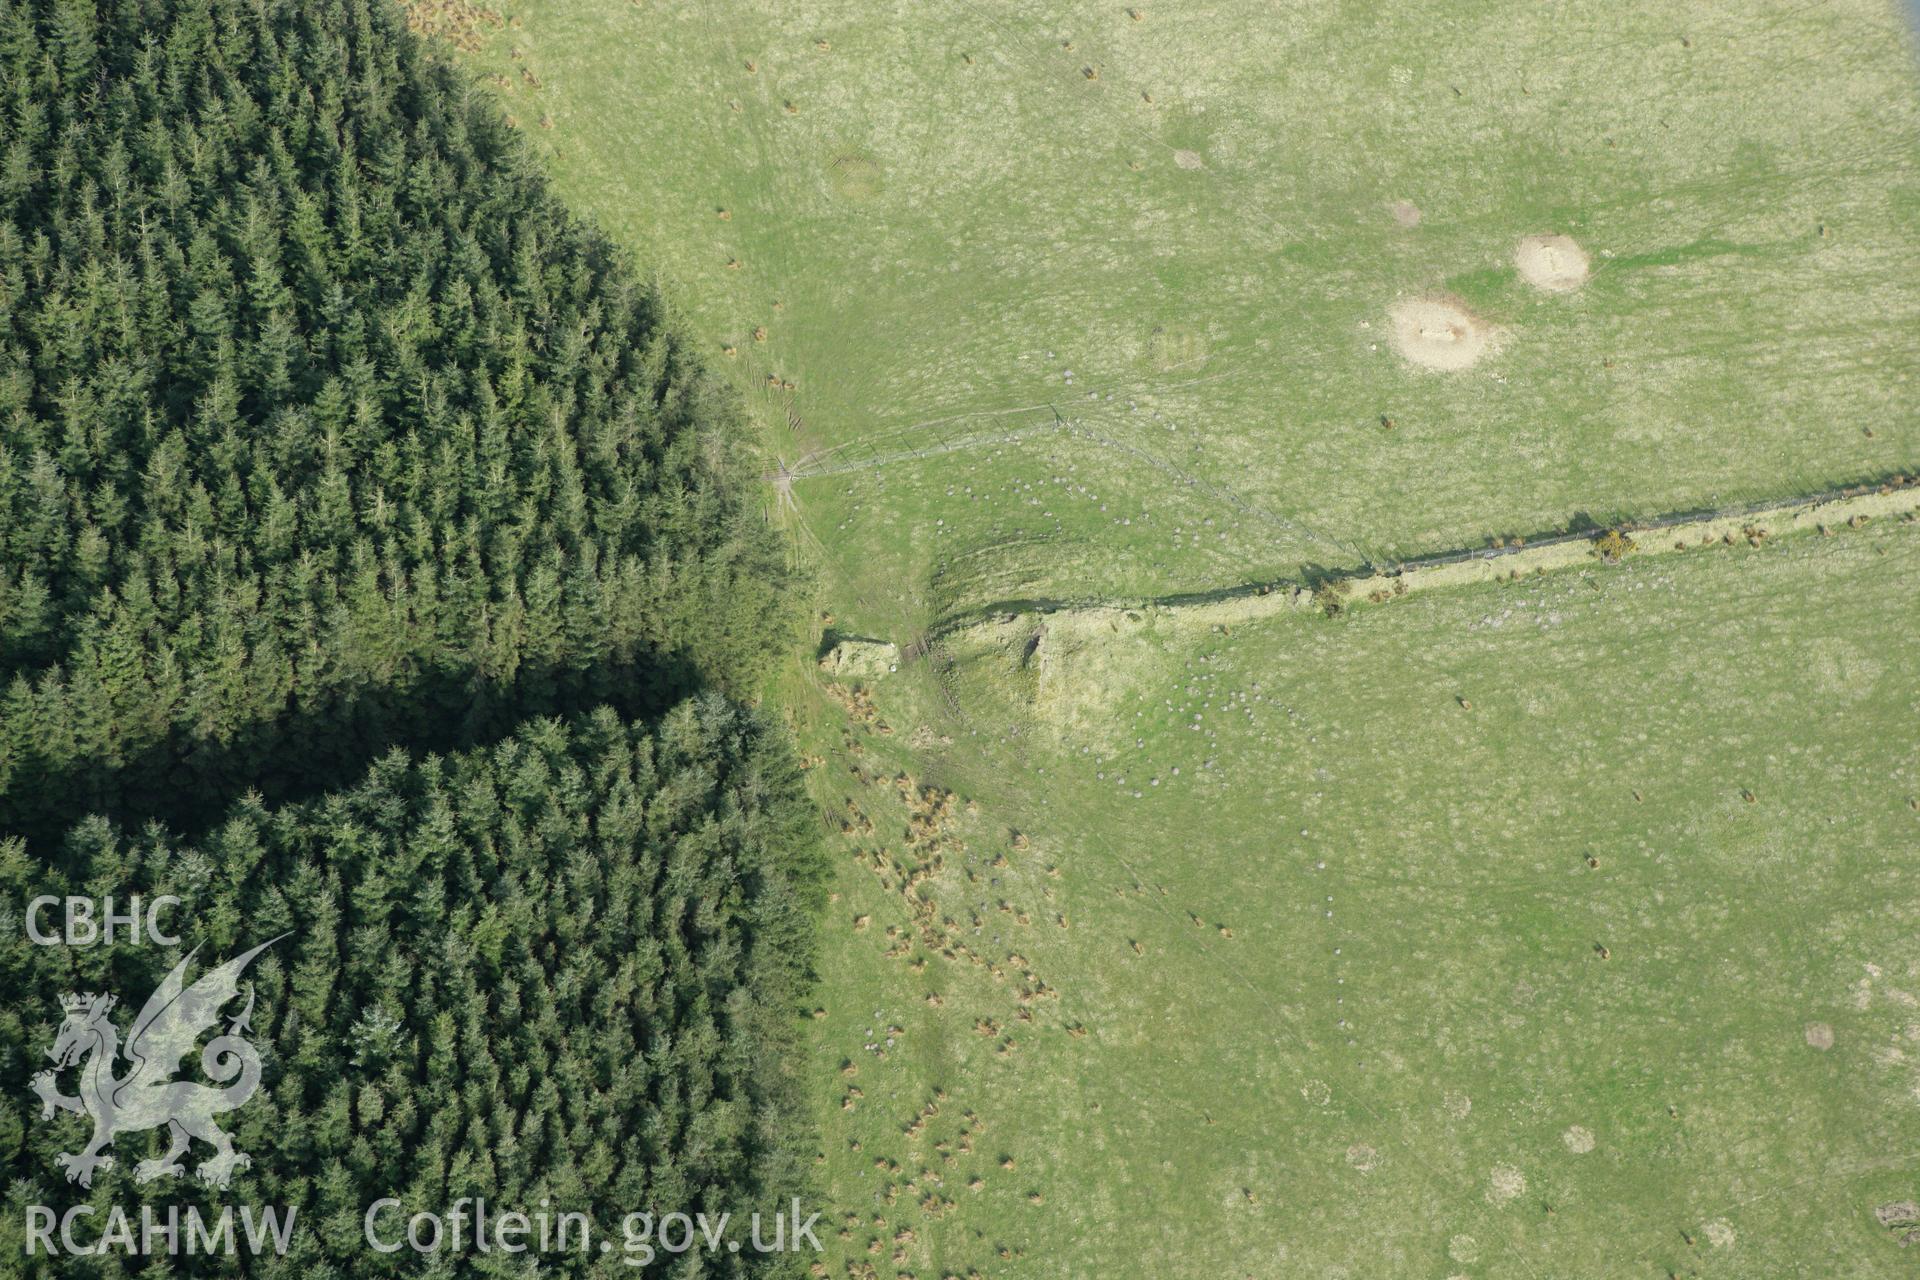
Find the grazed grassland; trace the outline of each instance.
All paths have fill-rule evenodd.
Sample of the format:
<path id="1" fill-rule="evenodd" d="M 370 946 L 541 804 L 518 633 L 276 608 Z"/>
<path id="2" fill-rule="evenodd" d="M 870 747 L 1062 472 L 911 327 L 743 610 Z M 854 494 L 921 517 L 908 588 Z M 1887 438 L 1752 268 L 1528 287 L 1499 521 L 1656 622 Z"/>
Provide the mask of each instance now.
<path id="1" fill-rule="evenodd" d="M 919 1275 L 1379 1275 L 1899 1275 L 1909 1260 L 1872 1210 L 1911 1195 L 1920 1125 L 1920 911 L 1907 865 L 1920 833 L 1919 667 L 1899 593 L 1920 576 L 1920 529 L 1896 524 L 1876 534 L 1737 547 L 1426 594 L 1334 619 L 1290 612 L 1223 633 L 1166 625 L 1081 651 L 1061 679 L 1010 675 L 998 652 L 937 674 L 925 664 L 871 683 L 872 720 L 833 748 L 879 784 L 822 766 L 831 805 L 851 799 L 876 828 L 849 832 L 820 1045 L 824 1068 L 854 1062 L 858 1077 L 821 1083 L 829 1187 L 860 1218 L 843 1247 L 859 1263 L 872 1236 L 917 1231 L 903 1266 Z M 872 849 L 901 851 L 907 816 L 884 781 L 902 772 L 980 803 L 943 870 L 908 891 L 874 871 Z M 911 927 L 920 895 L 954 928 L 939 930 L 1009 972 L 944 958 Z M 958 1207 L 936 1218 L 911 1208 L 926 1183 L 872 1165 L 936 1171 Z M 937 1087 L 952 1095 L 926 1134 L 902 1132 Z M 968 1155 L 949 1155 L 970 1107 L 989 1122 Z M 1057 994 L 1022 1003 L 1029 971 Z"/>
<path id="2" fill-rule="evenodd" d="M 1784 498 L 1913 469 L 1920 458 L 1920 193 L 1911 48 L 1889 3 L 1625 4 L 1066 4 L 527 0 L 478 56 L 572 196 L 658 269 L 755 404 L 794 552 L 820 574 L 821 629 L 897 644 L 862 676 L 800 665 L 785 687 L 826 821 L 842 833 L 815 1043 L 824 1191 L 842 1217 L 831 1276 L 1898 1276 L 1913 1256 L 1873 1214 L 1920 1179 L 1920 909 L 1906 864 L 1920 839 L 1920 655 L 1909 640 L 1920 540 L 1911 524 L 1771 540 L 1416 594 L 1388 609 L 1147 626 L 1074 646 L 924 643 L 949 620 L 1015 601 L 1161 598 L 1702 507 Z"/>
<path id="3" fill-rule="evenodd" d="M 793 500 L 833 580 L 902 585 L 863 602 L 868 626 L 909 627 L 951 602 L 1063 591 L 1157 595 L 1319 565 L 1408 556 L 1566 524 L 1790 496 L 1914 466 L 1920 438 L 1906 404 L 1920 345 L 1920 197 L 1911 60 L 1896 11 L 1885 2 L 1560 6 L 1549 21 L 1521 3 L 1171 7 L 1083 2 L 1044 9 L 972 0 L 881 11 L 855 0 L 794 5 L 528 0 L 487 52 L 510 105 L 581 203 L 659 268 L 759 401 L 772 454 L 794 467 Z M 1455 373 L 1420 368 L 1394 352 L 1389 308 L 1431 294 L 1453 299 L 1502 335 L 1491 354 Z M 1522 280 L 1513 260 L 1524 236 L 1569 234 L 1592 256 L 1592 276 L 1574 292 L 1545 292 Z"/>

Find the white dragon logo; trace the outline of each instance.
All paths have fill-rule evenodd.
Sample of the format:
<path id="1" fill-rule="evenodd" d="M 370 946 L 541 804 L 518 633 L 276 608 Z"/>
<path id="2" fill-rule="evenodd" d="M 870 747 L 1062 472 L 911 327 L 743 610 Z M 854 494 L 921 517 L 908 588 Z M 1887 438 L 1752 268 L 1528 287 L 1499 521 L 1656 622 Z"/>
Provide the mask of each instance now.
<path id="1" fill-rule="evenodd" d="M 133 1023 L 124 1049 L 108 1013 L 116 1003 L 113 995 L 71 994 L 61 997 L 66 1016 L 49 1056 L 57 1065 L 34 1076 L 31 1086 L 42 1102 L 42 1119 L 51 1118 L 57 1109 L 91 1116 L 94 1126 L 92 1139 L 82 1152 L 57 1156 L 68 1180 L 90 1188 L 94 1171 L 113 1168 L 114 1160 L 106 1151 L 116 1134 L 168 1126 L 171 1146 L 162 1157 L 139 1161 L 134 1174 L 139 1183 L 185 1172 L 179 1160 L 195 1138 L 215 1147 L 215 1154 L 194 1171 L 201 1180 L 224 1189 L 234 1173 L 252 1162 L 214 1122 L 214 1116 L 241 1106 L 256 1092 L 261 1076 L 261 1060 L 255 1047 L 237 1033 L 248 1030 L 254 1000 L 250 983 L 246 1008 L 201 1052 L 201 1070 L 223 1088 L 172 1079 L 182 1059 L 219 1020 L 221 1008 L 237 996 L 240 974 L 275 938 L 218 967 L 187 988 L 185 974 L 198 948 L 184 957 L 150 997 Z M 58 1092 L 57 1072 L 82 1063 L 78 1097 Z M 118 1078 L 112 1073 L 117 1058 L 124 1058 L 130 1069 Z"/>

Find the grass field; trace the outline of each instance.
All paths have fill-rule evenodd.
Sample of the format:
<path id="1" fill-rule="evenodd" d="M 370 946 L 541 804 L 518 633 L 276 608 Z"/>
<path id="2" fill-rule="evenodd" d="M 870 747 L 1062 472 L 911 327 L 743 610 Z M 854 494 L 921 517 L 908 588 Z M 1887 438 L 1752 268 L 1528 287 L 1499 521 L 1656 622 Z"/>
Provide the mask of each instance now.
<path id="1" fill-rule="evenodd" d="M 1911 640 L 1920 527 L 1895 522 L 1432 592 L 1339 618 L 1276 616 L 1227 629 L 1148 626 L 1053 657 L 968 646 L 945 623 L 1020 602 L 1169 596 L 1704 506 L 1790 497 L 1920 464 L 1920 115 L 1911 42 L 1892 3 L 1332 4 L 683 3 L 678 0 L 516 0 L 468 55 L 550 160 L 563 193 L 658 271 L 755 410 L 797 554 L 819 573 L 822 627 L 900 644 L 898 671 L 836 681 L 798 654 L 785 697 L 841 845 L 815 1041 L 826 1199 L 844 1219 L 831 1276 L 1896 1276 L 1914 1265 L 1874 1208 L 1920 1197 L 1920 909 L 1907 864 L 1920 841 L 1920 657 Z M 1523 237 L 1569 235 L 1588 260 L 1575 288 L 1531 285 L 1515 265 Z M 1396 329 L 1397 306 L 1450 307 L 1460 333 Z"/>
<path id="2" fill-rule="evenodd" d="M 1088 680 L 1076 716 L 1014 696 L 991 658 L 959 666 L 946 693 L 924 671 L 875 683 L 880 720 L 835 747 L 878 783 L 833 769 L 827 790 L 867 814 L 834 908 L 821 1093 L 836 1200 L 863 1214 L 850 1244 L 915 1229 L 907 1270 L 1002 1275 L 1651 1275 L 1901 1275 L 1911 1263 L 1871 1210 L 1913 1194 L 1920 1134 L 1920 911 L 1907 865 L 1920 830 L 1919 658 L 1885 592 L 1920 573 L 1920 526 L 1699 553 L 1419 597 L 1336 621 L 1303 614 L 1217 634 L 1176 629 L 1114 643 L 1126 681 Z M 956 819 L 945 870 L 920 882 L 957 938 L 1004 967 L 1004 979 L 918 942 L 912 898 L 873 865 L 875 848 L 913 866 L 895 775 L 982 799 Z M 880 1158 L 941 1174 L 952 1215 L 924 1218 L 902 1176 L 873 1169 Z M 990 1123 L 951 1164 L 931 1144 L 958 1141 L 969 1107 Z M 902 1135 L 936 1087 L 952 1093 L 924 1136 Z M 1021 1003 L 1028 970 L 1059 995 Z M 1023 1266 L 993 1265 L 998 1245 L 1026 1252 Z M 886 1055 L 864 1047 L 900 1027 Z"/>
<path id="3" fill-rule="evenodd" d="M 739 5 L 531 0 L 489 48 L 518 114 L 580 205 L 665 273 L 717 351 L 731 347 L 830 570 L 923 588 L 917 599 L 873 601 L 874 625 L 914 627 L 957 598 L 1185 589 L 1311 564 L 1402 556 L 1597 518 L 1783 496 L 1912 466 L 1920 432 L 1903 406 L 1920 353 L 1920 192 L 1911 52 L 1888 4 L 1561 5 L 1543 22 L 1528 5 L 1153 7 L 1074 4 L 1051 13 L 967 0 L 880 13 L 867 4 Z M 1456 374 L 1411 367 L 1386 338 L 1391 304 L 1440 290 L 1506 334 L 1498 352 Z M 1545 294 L 1519 281 L 1509 259 L 1522 236 L 1571 233 L 1593 257 L 1593 278 L 1573 294 Z"/>

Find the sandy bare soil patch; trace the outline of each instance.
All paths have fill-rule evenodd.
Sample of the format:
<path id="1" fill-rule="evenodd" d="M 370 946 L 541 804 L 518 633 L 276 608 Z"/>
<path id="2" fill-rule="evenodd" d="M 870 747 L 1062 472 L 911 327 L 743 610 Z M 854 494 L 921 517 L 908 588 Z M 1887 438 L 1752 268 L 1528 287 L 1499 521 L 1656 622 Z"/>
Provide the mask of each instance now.
<path id="1" fill-rule="evenodd" d="M 1590 258 L 1586 251 L 1569 236 L 1558 234 L 1525 236 L 1516 247 L 1514 255 L 1515 266 L 1521 277 L 1530 285 L 1545 292 L 1560 293 L 1576 290 L 1586 282 L 1590 273 Z"/>
<path id="2" fill-rule="evenodd" d="M 1445 298 L 1431 297 L 1398 301 L 1389 310 L 1393 346 L 1404 358 L 1422 367 L 1442 371 L 1457 371 L 1469 368 L 1494 347 L 1498 331 L 1457 302 Z"/>
<path id="3" fill-rule="evenodd" d="M 1399 200 L 1390 205 L 1390 213 L 1398 226 L 1409 229 L 1418 226 L 1422 219 L 1422 212 L 1415 204 L 1406 200 Z"/>
<path id="4" fill-rule="evenodd" d="M 1594 1150 L 1596 1143 L 1595 1134 L 1583 1126 L 1575 1125 L 1568 1128 L 1563 1135 L 1563 1141 L 1569 1151 L 1575 1154 L 1585 1154 Z"/>
<path id="5" fill-rule="evenodd" d="M 1832 1027 L 1824 1023 L 1808 1023 L 1804 1032 L 1806 1043 L 1813 1048 L 1824 1051 L 1832 1048 L 1835 1038 Z"/>
<path id="6" fill-rule="evenodd" d="M 1203 167 L 1203 159 L 1196 151 L 1181 149 L 1174 152 L 1174 162 L 1179 168 L 1189 170 L 1196 170 Z"/>

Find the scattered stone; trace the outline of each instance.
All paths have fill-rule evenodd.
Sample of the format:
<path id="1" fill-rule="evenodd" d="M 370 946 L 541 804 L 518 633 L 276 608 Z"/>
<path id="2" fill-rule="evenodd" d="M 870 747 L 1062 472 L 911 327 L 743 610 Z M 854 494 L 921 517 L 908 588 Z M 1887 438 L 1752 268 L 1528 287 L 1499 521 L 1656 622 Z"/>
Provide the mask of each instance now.
<path id="1" fill-rule="evenodd" d="M 857 637 L 839 638 L 819 661 L 819 667 L 838 677 L 869 678 L 883 676 L 896 669 L 899 655 L 898 646 L 889 642 Z"/>

